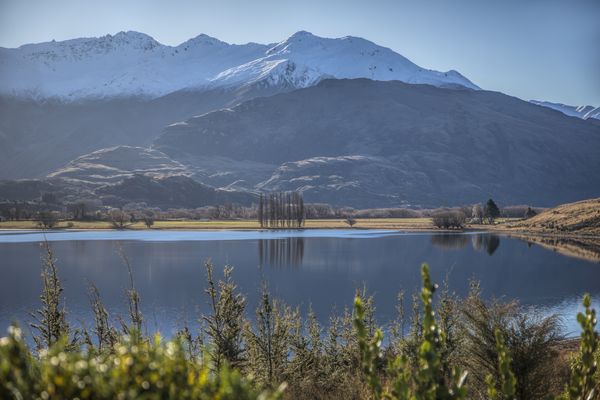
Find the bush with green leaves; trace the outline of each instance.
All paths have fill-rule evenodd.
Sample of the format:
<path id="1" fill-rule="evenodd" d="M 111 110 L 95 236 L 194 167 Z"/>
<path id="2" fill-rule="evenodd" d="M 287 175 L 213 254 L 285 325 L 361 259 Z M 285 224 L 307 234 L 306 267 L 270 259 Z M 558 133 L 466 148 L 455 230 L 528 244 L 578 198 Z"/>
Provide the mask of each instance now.
<path id="1" fill-rule="evenodd" d="M 584 313 L 578 313 L 577 319 L 582 328 L 582 330 L 579 353 L 573 362 L 570 380 L 563 394 L 559 399 L 566 400 L 594 400 L 600 398 L 600 381 L 597 375 L 599 339 L 595 327 L 597 322 L 595 310 L 591 308 L 591 299 L 589 294 L 585 294 L 583 304 L 585 309 Z"/>
<path id="2" fill-rule="evenodd" d="M 378 362 L 381 358 L 381 349 L 383 338 L 382 332 L 378 329 L 373 336 L 369 337 L 364 321 L 364 309 L 360 297 L 355 297 L 355 315 L 354 322 L 358 338 L 361 360 L 362 370 L 375 399 L 390 399 L 407 400 L 411 399 L 434 400 L 443 399 L 451 400 L 465 399 L 467 394 L 464 384 L 467 374 L 462 372 L 458 368 L 454 368 L 450 378 L 447 382 L 443 373 L 447 366 L 447 360 L 442 357 L 442 350 L 445 339 L 445 335 L 437 324 L 433 307 L 433 296 L 436 286 L 431 283 L 428 266 L 424 264 L 422 268 L 423 287 L 421 293 L 421 299 L 423 307 L 422 330 L 422 336 L 418 352 L 418 370 L 412 373 L 408 365 L 408 359 L 404 356 L 398 356 L 388 364 L 388 371 L 392 377 L 388 385 L 384 385 L 381 381 L 379 372 L 377 368 Z"/>
<path id="3" fill-rule="evenodd" d="M 468 391 L 466 383 L 467 371 L 462 372 L 455 366 L 451 368 L 452 374 L 448 377 L 442 372 L 450 368 L 448 357 L 444 357 L 444 345 L 447 333 L 441 329 L 432 304 L 433 294 L 436 286 L 431 283 L 428 267 L 425 263 L 422 267 L 423 287 L 421 297 L 423 309 L 418 346 L 416 370 L 411 367 L 405 354 L 388 360 L 387 368 L 382 367 L 382 353 L 383 333 L 379 329 L 371 336 L 366 330 L 364 309 L 360 296 L 355 298 L 354 323 L 358 339 L 362 372 L 365 384 L 369 386 L 374 399 L 407 400 L 450 399 L 485 398 Z M 493 400 L 513 400 L 530 398 L 529 393 L 537 396 L 538 392 L 530 387 L 530 382 L 519 381 L 518 377 L 532 377 L 537 384 L 544 385 L 536 371 L 544 371 L 546 379 L 552 378 L 552 373 L 540 367 L 538 352 L 551 349 L 554 329 L 548 329 L 552 320 L 539 324 L 526 324 L 518 318 L 504 324 L 497 324 L 493 331 L 494 353 L 467 354 L 466 357 L 474 358 L 485 364 L 487 359 L 494 360 L 491 368 L 494 372 L 486 375 L 487 397 Z M 587 294 L 584 298 L 585 313 L 578 313 L 578 320 L 583 329 L 579 356 L 573 367 L 571 379 L 561 399 L 572 400 L 597 400 L 599 382 L 596 376 L 598 341 L 598 335 L 594 330 L 596 322 L 595 312 L 590 306 L 590 299 Z M 490 348 L 480 339 L 476 328 L 471 334 L 471 340 L 476 339 L 482 348 Z M 526 349 L 506 345 L 504 334 Z M 502 321 L 487 314 L 482 321 L 487 324 Z M 520 376 L 513 373 L 515 365 L 521 369 Z M 522 359 L 518 364 L 514 360 L 515 353 Z M 480 304 L 480 312 L 490 312 Z M 486 330 L 479 330 L 480 335 Z M 526 340 L 519 335 L 526 335 Z"/>
<path id="4" fill-rule="evenodd" d="M 69 349 L 63 339 L 34 358 L 26 345 L 19 328 L 11 327 L 8 336 L 0 340 L 0 399 L 92 399 L 96 400 L 131 399 L 161 400 L 166 399 L 266 399 L 280 398 L 282 388 L 270 393 L 257 391 L 251 381 L 244 377 L 237 371 L 224 366 L 215 372 L 204 359 L 190 359 L 179 340 L 163 342 L 158 335 L 152 340 L 138 340 L 136 336 L 122 336 L 113 351 L 100 353 Z"/>

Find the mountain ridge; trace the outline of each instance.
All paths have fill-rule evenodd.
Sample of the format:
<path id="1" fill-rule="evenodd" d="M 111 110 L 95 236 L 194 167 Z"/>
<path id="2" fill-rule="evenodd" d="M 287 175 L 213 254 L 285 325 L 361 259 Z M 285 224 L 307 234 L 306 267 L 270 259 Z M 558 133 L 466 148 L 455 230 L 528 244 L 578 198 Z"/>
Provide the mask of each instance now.
<path id="1" fill-rule="evenodd" d="M 541 106 L 553 109 L 557 111 L 561 112 L 566 115 L 575 117 L 583 119 L 596 119 L 600 120 L 600 107 L 596 107 L 589 105 L 576 106 L 568 105 L 560 103 L 555 103 L 546 101 L 530 100 L 531 103 Z"/>
<path id="2" fill-rule="evenodd" d="M 325 78 L 368 78 L 382 80 L 397 80 L 415 83 L 428 83 L 441 86 L 457 86 L 475 89 L 479 88 L 456 71 L 440 72 L 421 68 L 396 52 L 364 39 L 349 36 L 332 39 L 319 37 L 302 30 L 280 42 L 268 44 L 249 43 L 241 45 L 226 43 L 203 33 L 176 46 L 163 45 L 150 36 L 139 32 L 130 31 L 94 38 L 81 38 L 24 45 L 17 48 L 0 48 L 0 94 L 19 97 L 46 98 L 58 98 L 70 101 L 108 97 L 137 96 L 155 98 L 181 90 L 222 87 L 251 84 L 261 81 L 276 85 L 284 81 L 296 88 L 315 84 Z"/>

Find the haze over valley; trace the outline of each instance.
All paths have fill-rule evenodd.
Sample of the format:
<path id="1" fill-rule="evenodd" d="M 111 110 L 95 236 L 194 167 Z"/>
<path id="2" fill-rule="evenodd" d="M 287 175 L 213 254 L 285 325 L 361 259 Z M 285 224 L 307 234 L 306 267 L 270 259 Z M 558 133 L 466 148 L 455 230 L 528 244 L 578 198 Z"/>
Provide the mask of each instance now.
<path id="1" fill-rule="evenodd" d="M 0 198 L 29 200 L 39 197 L 41 190 L 57 190 L 65 199 L 100 198 L 111 205 L 143 201 L 152 206 L 167 206 L 159 188 L 175 193 L 173 206 L 209 203 L 218 197 L 200 196 L 204 189 L 248 202 L 260 191 L 284 190 L 301 191 L 308 201 L 355 207 L 429 207 L 464 204 L 494 195 L 506 204 L 532 203 L 548 206 L 598 195 L 600 162 L 600 122 L 593 107 L 573 107 L 541 102 L 528 102 L 501 93 L 485 91 L 455 70 L 443 72 L 425 69 L 387 48 L 358 37 L 321 38 L 303 30 L 278 43 L 232 45 L 202 34 L 177 46 L 164 46 L 146 34 L 131 31 L 100 37 L 25 45 L 15 49 L 0 48 L 0 179 Z M 119 188 L 132 184 L 143 190 L 136 194 Z"/>

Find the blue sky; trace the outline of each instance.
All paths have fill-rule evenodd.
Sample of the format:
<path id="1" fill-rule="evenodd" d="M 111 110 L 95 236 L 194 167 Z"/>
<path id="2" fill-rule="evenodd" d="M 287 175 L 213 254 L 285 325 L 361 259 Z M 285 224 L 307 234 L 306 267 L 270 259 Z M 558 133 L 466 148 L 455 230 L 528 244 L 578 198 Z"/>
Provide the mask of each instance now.
<path id="1" fill-rule="evenodd" d="M 441 70 L 456 69 L 483 88 L 500 91 L 526 99 L 537 99 L 575 104 L 592 104 L 600 107 L 600 0 L 419 0 L 413 1 L 391 0 L 253 0 L 174 0 L 166 1 L 144 0 L 97 1 L 75 0 L 0 0 L 0 47 L 15 47 L 26 43 L 67 39 L 84 36 L 99 36 L 124 30 L 133 30 L 145 32 L 164 44 L 177 44 L 202 32 L 231 43 L 260 42 L 264 43 L 280 41 L 298 30 L 306 30 L 321 36 L 336 37 L 350 35 L 363 37 L 399 52 L 421 66 Z"/>

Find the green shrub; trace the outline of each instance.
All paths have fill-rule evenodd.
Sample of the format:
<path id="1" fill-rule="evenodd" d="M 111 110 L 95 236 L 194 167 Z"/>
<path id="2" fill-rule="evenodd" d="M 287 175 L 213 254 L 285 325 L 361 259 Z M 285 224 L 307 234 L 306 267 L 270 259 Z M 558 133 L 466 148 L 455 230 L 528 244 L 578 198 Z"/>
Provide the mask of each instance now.
<path id="1" fill-rule="evenodd" d="M 97 400 L 130 399 L 233 399 L 275 399 L 281 396 L 281 390 L 271 393 L 259 393 L 248 379 L 242 377 L 240 373 L 225 366 L 214 372 L 203 359 L 190 359 L 177 339 L 163 343 L 158 335 L 152 340 L 139 341 L 135 336 L 122 336 L 114 351 L 98 353 L 70 350 L 63 339 L 40 353 L 39 358 L 34 358 L 24 343 L 20 329 L 12 327 L 8 336 L 1 339 L 0 346 L 0 399 L 93 399 Z"/>
<path id="2" fill-rule="evenodd" d="M 464 385 L 467 374 L 455 368 L 448 382 L 444 379 L 444 370 L 448 368 L 447 361 L 441 356 L 446 335 L 441 330 L 436 322 L 432 299 L 436 287 L 431 283 L 428 267 L 425 263 L 422 267 L 423 287 L 421 293 L 421 298 L 423 306 L 422 337 L 418 353 L 418 370 L 412 374 L 408 366 L 408 359 L 404 356 L 397 357 L 389 363 L 387 372 L 391 373 L 392 377 L 388 385 L 383 385 L 380 379 L 380 374 L 377 369 L 377 361 L 381 356 L 382 332 L 378 329 L 373 336 L 369 338 L 364 321 L 365 314 L 361 299 L 357 296 L 355 300 L 355 313 L 354 324 L 357 332 L 363 373 L 375 399 L 396 399 L 401 400 L 416 399 L 429 400 L 448 399 L 465 399 L 467 391 Z"/>
<path id="3" fill-rule="evenodd" d="M 582 328 L 582 330 L 579 353 L 573 364 L 570 381 L 563 394 L 560 398 L 566 400 L 591 400 L 600 398 L 599 387 L 599 381 L 596 373 L 597 369 L 598 333 L 594 330 L 597 322 L 595 310 L 591 308 L 591 301 L 590 296 L 586 294 L 583 301 L 585 309 L 585 313 L 578 313 L 577 319 Z"/>
<path id="4" fill-rule="evenodd" d="M 499 329 L 495 330 L 496 348 L 498 355 L 498 369 L 500 378 L 498 383 L 495 382 L 493 375 L 489 374 L 487 377 L 488 393 L 490 400 L 516 400 L 516 379 L 511 369 L 511 363 L 512 361 L 505 344 L 501 333 Z M 500 391 L 498 391 L 496 386 L 500 386 Z"/>

